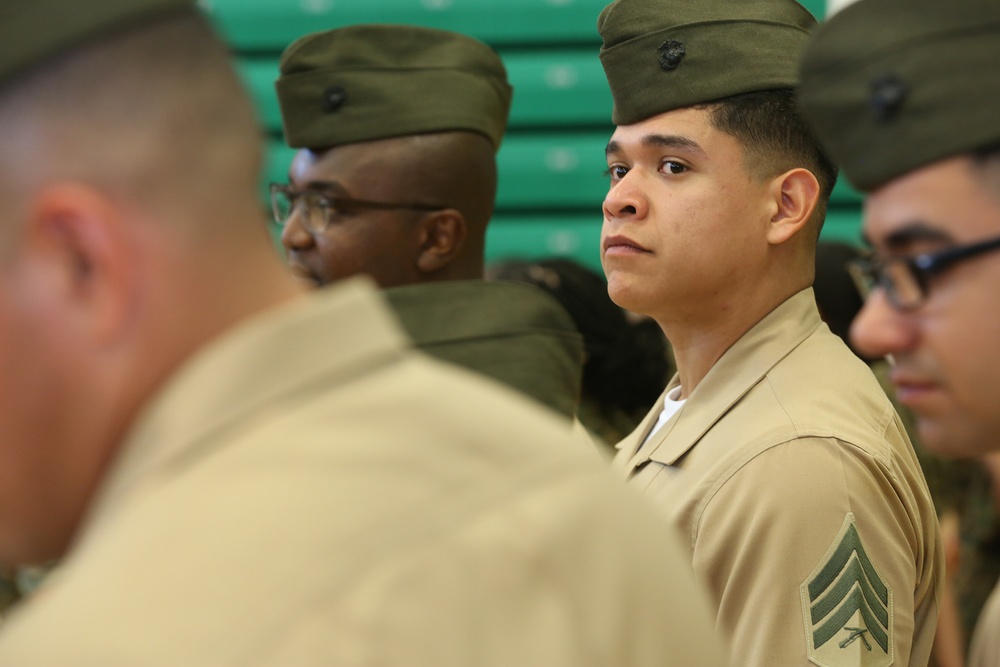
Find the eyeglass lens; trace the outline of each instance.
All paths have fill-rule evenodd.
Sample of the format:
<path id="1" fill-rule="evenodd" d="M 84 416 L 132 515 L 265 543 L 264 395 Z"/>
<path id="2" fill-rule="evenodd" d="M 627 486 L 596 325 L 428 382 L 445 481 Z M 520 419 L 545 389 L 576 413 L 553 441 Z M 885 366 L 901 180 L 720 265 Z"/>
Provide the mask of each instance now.
<path id="1" fill-rule="evenodd" d="M 899 258 L 880 261 L 873 259 L 864 259 L 850 264 L 848 268 L 856 286 L 863 299 L 867 299 L 876 287 L 883 287 L 889 300 L 897 307 L 903 309 L 915 308 L 921 304 L 925 295 L 923 284 L 906 259 Z"/>
<path id="2" fill-rule="evenodd" d="M 272 192 L 273 213 L 277 222 L 284 226 L 296 210 L 300 216 L 300 223 L 307 229 L 317 232 L 323 231 L 327 225 L 328 206 L 322 196 L 317 193 L 307 191 L 293 195 L 282 189 L 275 188 Z"/>
<path id="3" fill-rule="evenodd" d="M 886 261 L 883 267 L 883 277 L 891 300 L 899 307 L 905 309 L 918 307 L 923 301 L 925 295 L 922 282 L 915 273 L 909 262 L 904 259 Z"/>

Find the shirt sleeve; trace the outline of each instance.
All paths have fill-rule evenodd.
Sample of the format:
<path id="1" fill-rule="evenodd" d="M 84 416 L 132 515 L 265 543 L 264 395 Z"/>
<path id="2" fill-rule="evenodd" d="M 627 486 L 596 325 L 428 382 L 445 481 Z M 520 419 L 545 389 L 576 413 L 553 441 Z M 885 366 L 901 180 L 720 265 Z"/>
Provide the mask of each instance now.
<path id="1" fill-rule="evenodd" d="M 927 527 L 918 484 L 862 450 L 832 438 L 800 438 L 771 447 L 736 467 L 706 498 L 693 533 L 694 569 L 704 576 L 719 605 L 718 622 L 731 639 L 734 662 L 747 666 L 798 665 L 851 666 L 926 664 L 937 613 L 935 591 L 941 553 Z"/>

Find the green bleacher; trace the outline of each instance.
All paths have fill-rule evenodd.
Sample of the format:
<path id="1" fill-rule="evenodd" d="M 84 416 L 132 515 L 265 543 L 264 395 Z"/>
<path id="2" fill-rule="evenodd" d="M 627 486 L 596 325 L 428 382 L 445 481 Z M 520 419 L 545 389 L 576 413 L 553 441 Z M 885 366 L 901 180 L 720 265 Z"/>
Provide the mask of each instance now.
<path id="1" fill-rule="evenodd" d="M 515 92 L 507 134 L 498 156 L 499 182 L 496 210 L 487 238 L 488 261 L 512 256 L 531 257 L 567 254 L 595 268 L 599 267 L 597 248 L 602 218 L 600 206 L 608 187 L 603 150 L 614 128 L 610 123 L 611 99 L 597 55 L 600 45 L 595 22 L 606 0 L 202 0 L 201 4 L 233 48 L 239 68 L 257 104 L 267 136 L 267 165 L 262 182 L 285 180 L 293 151 L 283 144 L 279 109 L 273 87 L 281 51 L 295 39 L 310 32 L 358 23 L 401 23 L 441 28 L 469 34 L 492 45 L 502 56 Z M 822 237 L 857 243 L 860 225 L 860 197 L 848 187 L 838 183 Z M 803 3 L 817 16 L 824 14 L 825 0 Z"/>

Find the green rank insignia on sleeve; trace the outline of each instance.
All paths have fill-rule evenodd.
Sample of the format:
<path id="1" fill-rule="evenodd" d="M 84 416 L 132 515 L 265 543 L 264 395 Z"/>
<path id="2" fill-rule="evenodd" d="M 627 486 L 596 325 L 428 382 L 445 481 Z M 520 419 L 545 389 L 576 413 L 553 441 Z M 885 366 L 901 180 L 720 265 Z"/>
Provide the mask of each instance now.
<path id="1" fill-rule="evenodd" d="M 861 540 L 853 513 L 849 513 L 832 545 L 816 568 L 800 588 L 808 654 L 811 661 L 821 667 L 882 667 L 893 663 L 893 592 L 870 559 Z"/>

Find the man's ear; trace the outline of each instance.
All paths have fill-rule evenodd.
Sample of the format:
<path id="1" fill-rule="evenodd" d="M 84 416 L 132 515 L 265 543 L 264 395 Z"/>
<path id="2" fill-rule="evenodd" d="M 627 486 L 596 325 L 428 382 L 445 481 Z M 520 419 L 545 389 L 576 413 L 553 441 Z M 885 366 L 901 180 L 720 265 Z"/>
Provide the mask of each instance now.
<path id="1" fill-rule="evenodd" d="M 465 243 L 468 234 L 467 223 L 462 213 L 454 209 L 446 209 L 428 214 L 420 221 L 420 246 L 417 264 L 419 271 L 423 273 L 433 273 L 439 271 L 451 262 L 460 252 Z"/>
<path id="2" fill-rule="evenodd" d="M 820 188 L 818 181 L 813 173 L 803 168 L 795 168 L 777 177 L 772 182 L 771 193 L 776 212 L 768 224 L 767 241 L 773 245 L 779 245 L 787 241 L 807 226 L 819 200 Z"/>
<path id="3" fill-rule="evenodd" d="M 50 297 L 57 299 L 67 318 L 66 324 L 76 323 L 76 335 L 89 336 L 92 342 L 102 344 L 110 342 L 120 335 L 127 321 L 137 277 L 137 260 L 130 250 L 130 237 L 121 207 L 101 192 L 80 183 L 56 183 L 45 186 L 32 198 L 26 222 L 23 250 L 33 269 L 32 275 L 54 292 Z"/>

